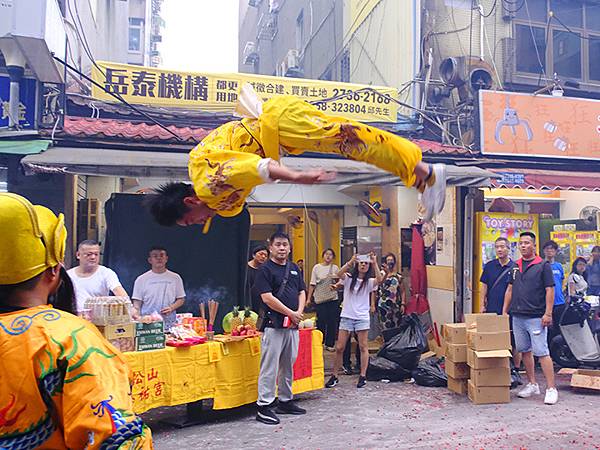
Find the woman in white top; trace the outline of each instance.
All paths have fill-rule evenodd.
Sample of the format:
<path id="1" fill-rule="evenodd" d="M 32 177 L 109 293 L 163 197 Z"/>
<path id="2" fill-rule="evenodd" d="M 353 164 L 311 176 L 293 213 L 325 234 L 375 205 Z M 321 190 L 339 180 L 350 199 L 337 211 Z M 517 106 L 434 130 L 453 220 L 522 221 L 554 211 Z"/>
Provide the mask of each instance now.
<path id="1" fill-rule="evenodd" d="M 333 261 L 335 257 L 335 253 L 333 249 L 327 247 L 322 254 L 323 262 L 313 266 L 307 298 L 307 305 L 314 301 L 317 314 L 317 328 L 323 333 L 323 337 L 326 350 L 331 351 L 335 351 L 334 347 L 337 331 L 337 323 L 339 315 L 339 311 L 338 296 L 334 286 L 335 280 L 338 276 L 339 268 Z"/>
<path id="2" fill-rule="evenodd" d="M 587 263 L 585 259 L 581 257 L 577 257 L 573 263 L 571 273 L 568 278 L 567 283 L 568 289 L 568 293 L 569 297 L 579 295 L 584 295 L 585 297 L 588 288 L 588 284 L 585 278 L 585 272 L 587 267 Z"/>
<path id="3" fill-rule="evenodd" d="M 357 333 L 361 357 L 361 369 L 357 388 L 363 387 L 366 383 L 366 374 L 369 356 L 368 349 L 368 333 L 370 326 L 371 292 L 377 288 L 383 277 L 381 273 L 377 268 L 377 261 L 375 253 L 358 257 L 354 255 L 350 261 L 342 266 L 338 274 L 342 280 L 344 288 L 344 300 L 341 315 L 334 367 L 332 375 L 326 384 L 328 388 L 334 387 L 339 381 L 337 375 L 342 363 L 343 352 L 348 339 L 353 332 Z M 352 273 L 348 274 L 351 269 Z"/>

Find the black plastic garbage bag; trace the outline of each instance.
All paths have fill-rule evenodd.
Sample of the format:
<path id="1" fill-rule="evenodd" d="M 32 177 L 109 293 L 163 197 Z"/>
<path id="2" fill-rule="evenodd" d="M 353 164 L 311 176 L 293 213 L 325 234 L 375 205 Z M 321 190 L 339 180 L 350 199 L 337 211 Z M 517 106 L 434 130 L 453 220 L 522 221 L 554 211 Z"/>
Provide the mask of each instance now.
<path id="1" fill-rule="evenodd" d="M 366 375 L 368 381 L 379 381 L 385 379 L 393 382 L 396 381 L 400 381 L 411 378 L 411 373 L 401 367 L 396 363 L 379 356 L 370 357 Z"/>
<path id="2" fill-rule="evenodd" d="M 396 363 L 402 368 L 408 371 L 412 371 L 416 368 L 422 353 L 427 347 L 427 340 L 417 315 L 413 314 L 404 317 L 400 326 L 400 330 L 398 334 L 385 343 L 376 356 L 385 358 Z"/>
<path id="3" fill-rule="evenodd" d="M 442 369 L 441 363 L 441 359 L 435 358 L 429 358 L 419 362 L 417 368 L 412 371 L 412 376 L 415 380 L 416 384 L 429 387 L 446 387 L 448 379 L 444 369 Z"/>

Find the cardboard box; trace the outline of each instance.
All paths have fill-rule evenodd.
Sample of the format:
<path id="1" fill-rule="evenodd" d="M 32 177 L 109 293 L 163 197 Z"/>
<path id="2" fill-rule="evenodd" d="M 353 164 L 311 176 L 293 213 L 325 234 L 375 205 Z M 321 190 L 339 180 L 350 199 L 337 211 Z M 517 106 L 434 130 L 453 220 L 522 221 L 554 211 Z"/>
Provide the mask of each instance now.
<path id="1" fill-rule="evenodd" d="M 122 352 L 130 352 L 135 351 L 135 341 L 134 337 L 124 337 L 122 338 L 113 339 L 107 340 L 116 348 Z"/>
<path id="2" fill-rule="evenodd" d="M 135 324 L 135 338 L 149 335 L 159 335 L 164 334 L 164 324 L 161 320 L 160 322 L 145 323 L 137 322 Z"/>
<path id="3" fill-rule="evenodd" d="M 472 380 L 468 380 L 468 398 L 475 404 L 489 404 L 510 403 L 510 387 L 478 387 L 473 384 Z"/>
<path id="4" fill-rule="evenodd" d="M 467 344 L 456 344 L 446 343 L 446 359 L 456 363 L 462 363 L 467 362 Z"/>
<path id="5" fill-rule="evenodd" d="M 468 379 L 470 376 L 470 370 L 469 366 L 465 363 L 457 363 L 447 359 L 445 361 L 445 371 L 448 376 L 457 379 Z"/>
<path id="6" fill-rule="evenodd" d="M 462 395 L 467 394 L 468 390 L 468 380 L 466 379 L 456 379 L 452 377 L 448 376 L 448 389 L 451 391 Z"/>
<path id="7" fill-rule="evenodd" d="M 465 321 L 467 329 L 476 329 L 480 332 L 503 332 L 510 331 L 509 324 L 509 315 L 498 315 L 494 313 L 485 313 L 483 314 L 465 314 Z"/>
<path id="8" fill-rule="evenodd" d="M 511 355 L 510 351 L 506 350 L 484 351 L 476 351 L 472 349 L 467 349 L 467 363 L 471 369 L 491 369 L 504 367 L 506 368 L 510 368 L 509 358 Z"/>
<path id="9" fill-rule="evenodd" d="M 127 323 L 129 324 L 117 325 L 112 325 L 112 324 L 101 326 L 97 326 L 98 329 L 105 338 L 110 341 L 121 338 L 132 338 L 135 336 L 135 332 L 134 323 Z"/>
<path id="10" fill-rule="evenodd" d="M 143 351 L 150 350 L 161 349 L 165 347 L 166 339 L 164 334 L 160 335 L 149 335 L 137 337 L 135 340 L 135 351 Z"/>
<path id="11" fill-rule="evenodd" d="M 600 390 L 600 370 L 595 370 L 577 369 L 573 374 L 571 380 L 571 387 L 583 388 L 587 389 Z"/>
<path id="12" fill-rule="evenodd" d="M 478 351 L 501 350 L 506 350 L 511 348 L 510 331 L 500 332 L 481 332 L 475 329 L 467 330 L 467 342 L 468 348 Z"/>
<path id="13" fill-rule="evenodd" d="M 511 379 L 510 368 L 504 367 L 489 369 L 471 369 L 470 378 L 474 385 L 478 387 L 507 386 L 508 388 L 511 384 Z"/>
<path id="14" fill-rule="evenodd" d="M 443 325 L 443 335 L 446 342 L 456 344 L 463 344 L 467 343 L 467 336 L 466 334 L 467 328 L 465 323 L 451 323 Z"/>

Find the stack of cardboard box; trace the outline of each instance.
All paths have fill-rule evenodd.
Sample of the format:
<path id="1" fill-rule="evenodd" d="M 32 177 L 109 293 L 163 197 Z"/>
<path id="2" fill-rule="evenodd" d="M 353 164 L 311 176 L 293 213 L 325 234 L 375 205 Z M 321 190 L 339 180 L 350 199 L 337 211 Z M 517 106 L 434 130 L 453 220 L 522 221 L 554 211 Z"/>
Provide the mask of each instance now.
<path id="1" fill-rule="evenodd" d="M 470 368 L 470 379 L 468 383 L 468 397 L 473 403 L 477 404 L 510 403 L 510 391 L 511 379 L 509 358 L 511 354 L 509 350 L 511 346 L 508 315 L 500 316 L 494 314 L 466 314 L 465 319 L 467 331 L 467 361 Z"/>
<path id="2" fill-rule="evenodd" d="M 445 343 L 445 369 L 448 376 L 448 389 L 459 394 L 466 394 L 468 389 L 467 384 L 469 377 L 469 368 L 467 365 L 467 329 L 465 323 L 456 323 L 454 324 L 446 324 L 443 328 L 443 332 Z"/>
<path id="3" fill-rule="evenodd" d="M 164 326 L 162 321 L 158 322 L 146 323 L 135 323 L 135 351 L 141 351 L 161 349 L 165 347 L 166 338 L 164 332 Z"/>

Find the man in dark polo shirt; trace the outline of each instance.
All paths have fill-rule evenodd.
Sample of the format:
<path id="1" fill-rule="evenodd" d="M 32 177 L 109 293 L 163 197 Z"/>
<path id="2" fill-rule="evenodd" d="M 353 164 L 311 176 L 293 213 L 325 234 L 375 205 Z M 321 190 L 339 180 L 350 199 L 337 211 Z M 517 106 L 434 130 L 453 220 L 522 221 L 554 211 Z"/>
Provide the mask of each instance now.
<path id="1" fill-rule="evenodd" d="M 501 237 L 495 240 L 495 252 L 497 258 L 487 263 L 484 267 L 480 280 L 482 284 L 481 289 L 481 312 L 495 313 L 501 316 L 503 307 L 505 294 L 510 281 L 510 271 L 515 264 L 509 257 L 510 244 L 507 238 Z"/>
<path id="2" fill-rule="evenodd" d="M 516 351 L 521 352 L 529 383 L 517 395 L 522 398 L 527 398 L 541 393 L 535 377 L 534 356 L 538 357 L 547 385 L 544 403 L 549 404 L 555 404 L 558 400 L 558 392 L 555 385 L 553 364 L 549 354 L 547 339 L 548 328 L 552 323 L 552 316 L 554 301 L 554 278 L 551 265 L 536 254 L 536 238 L 533 232 L 524 232 L 520 234 L 519 247 L 522 258 L 517 261 L 511 272 L 510 284 L 507 289 L 503 309 L 504 314 L 511 313 L 516 347 Z"/>
<path id="3" fill-rule="evenodd" d="M 304 281 L 297 266 L 288 260 L 291 248 L 289 236 L 279 231 L 270 237 L 270 259 L 260 267 L 255 279 L 254 290 L 259 294 L 265 306 L 264 310 L 263 335 L 261 343 L 261 358 L 258 385 L 258 407 L 256 419 L 261 422 L 275 425 L 281 422 L 275 413 L 300 415 L 307 412 L 292 401 L 293 366 L 298 353 L 299 340 L 298 323 L 302 320 L 306 297 Z M 275 411 L 271 408 L 275 401 L 276 388 L 278 388 L 278 405 Z"/>

